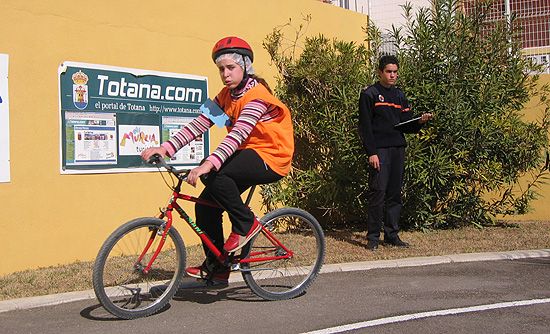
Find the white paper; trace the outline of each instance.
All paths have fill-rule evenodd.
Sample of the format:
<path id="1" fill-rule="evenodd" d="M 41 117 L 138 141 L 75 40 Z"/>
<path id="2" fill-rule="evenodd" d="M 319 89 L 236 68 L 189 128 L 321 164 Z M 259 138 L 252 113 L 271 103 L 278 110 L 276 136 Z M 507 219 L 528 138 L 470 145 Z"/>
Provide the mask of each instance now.
<path id="1" fill-rule="evenodd" d="M 10 141 L 9 128 L 9 107 L 8 84 L 8 54 L 0 54 L 0 182 L 11 182 L 10 173 L 10 150 L 9 146 Z"/>

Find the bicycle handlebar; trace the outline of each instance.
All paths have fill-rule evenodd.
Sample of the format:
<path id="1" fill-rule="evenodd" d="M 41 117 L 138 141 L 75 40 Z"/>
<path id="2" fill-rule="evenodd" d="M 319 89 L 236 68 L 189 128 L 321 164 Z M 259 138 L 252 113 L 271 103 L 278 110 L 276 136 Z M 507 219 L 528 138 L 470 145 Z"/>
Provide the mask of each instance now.
<path id="1" fill-rule="evenodd" d="M 177 169 L 173 166 L 168 165 L 164 159 L 158 154 L 153 154 L 155 155 L 151 156 L 147 162 L 148 164 L 155 165 L 162 167 L 163 167 L 169 172 L 177 176 L 177 177 L 181 177 L 185 178 L 190 171 L 189 169 Z"/>

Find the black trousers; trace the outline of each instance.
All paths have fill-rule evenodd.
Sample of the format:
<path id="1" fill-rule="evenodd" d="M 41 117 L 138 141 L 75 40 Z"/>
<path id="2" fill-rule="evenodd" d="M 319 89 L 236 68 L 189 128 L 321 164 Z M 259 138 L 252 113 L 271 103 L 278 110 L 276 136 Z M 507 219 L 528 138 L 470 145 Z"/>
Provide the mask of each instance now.
<path id="1" fill-rule="evenodd" d="M 223 209 L 215 208 L 199 204 L 195 204 L 196 223 L 209 237 L 217 248 L 221 250 L 224 243 L 222 220 L 222 213 L 226 211 L 232 224 L 232 231 L 241 235 L 246 235 L 252 226 L 254 219 L 254 214 L 248 206 L 244 204 L 241 194 L 253 185 L 272 183 L 279 180 L 282 176 L 272 171 L 254 150 L 246 149 L 235 152 L 221 167 L 219 171 L 214 171 L 200 178 L 206 187 L 199 197 L 206 200 L 218 202 Z M 204 246 L 207 257 L 213 257 L 209 250 Z"/>
<path id="2" fill-rule="evenodd" d="M 391 240 L 397 237 L 399 230 L 398 224 L 402 207 L 402 201 L 401 192 L 403 180 L 404 166 L 405 147 L 377 148 L 380 165 L 380 172 L 370 168 L 369 180 L 368 203 L 367 236 L 367 240 L 378 241 L 380 237 L 380 231 L 383 224 L 384 227 L 384 240 Z"/>

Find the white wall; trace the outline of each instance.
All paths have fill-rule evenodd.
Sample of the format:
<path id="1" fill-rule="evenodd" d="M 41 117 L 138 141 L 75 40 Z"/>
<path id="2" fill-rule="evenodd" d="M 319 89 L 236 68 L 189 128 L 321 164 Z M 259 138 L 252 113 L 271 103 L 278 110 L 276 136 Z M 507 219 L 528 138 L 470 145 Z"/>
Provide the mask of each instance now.
<path id="1" fill-rule="evenodd" d="M 369 12 L 367 12 L 370 18 L 382 32 L 391 29 L 392 24 L 396 26 L 404 25 L 405 21 L 403 16 L 404 12 L 401 6 L 408 2 L 416 9 L 420 7 L 430 7 L 430 0 L 410 0 L 406 1 L 402 0 L 367 0 L 369 4 Z"/>

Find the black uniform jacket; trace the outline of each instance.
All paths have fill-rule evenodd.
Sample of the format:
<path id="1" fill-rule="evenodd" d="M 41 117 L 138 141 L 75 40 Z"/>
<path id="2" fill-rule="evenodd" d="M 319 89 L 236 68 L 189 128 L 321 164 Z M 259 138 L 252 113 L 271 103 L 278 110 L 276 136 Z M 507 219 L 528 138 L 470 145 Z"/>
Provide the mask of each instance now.
<path id="1" fill-rule="evenodd" d="M 422 125 L 416 122 L 398 129 L 393 127 L 397 124 L 412 119 L 413 115 L 410 109 L 409 104 L 403 92 L 398 88 L 393 86 L 389 88 L 383 86 L 378 82 L 362 90 L 359 100 L 359 134 L 361 138 L 363 146 L 368 156 L 377 154 L 377 148 L 406 146 L 406 141 L 403 133 L 416 133 L 421 129 Z"/>

